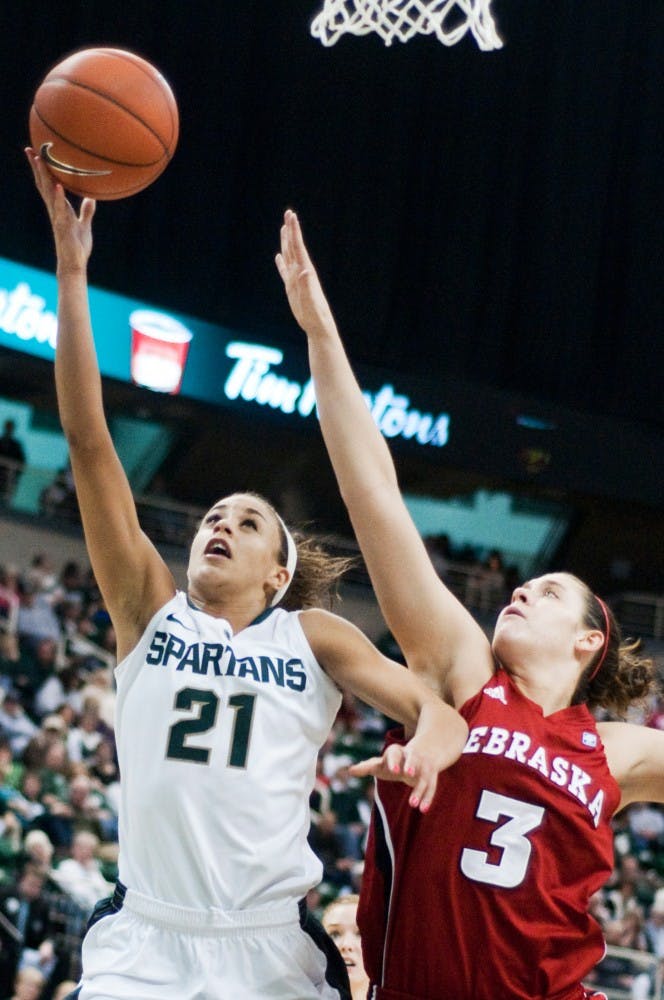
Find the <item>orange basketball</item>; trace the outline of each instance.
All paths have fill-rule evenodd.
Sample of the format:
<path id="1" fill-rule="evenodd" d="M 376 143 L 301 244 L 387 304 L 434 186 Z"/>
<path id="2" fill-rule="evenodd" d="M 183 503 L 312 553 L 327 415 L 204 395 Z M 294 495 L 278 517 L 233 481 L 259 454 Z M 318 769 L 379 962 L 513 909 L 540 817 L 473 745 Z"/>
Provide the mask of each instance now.
<path id="1" fill-rule="evenodd" d="M 53 175 L 69 192 L 102 200 L 121 199 L 143 190 L 161 174 L 173 156 L 179 133 L 178 107 L 169 84 L 153 65 L 130 51 L 111 48 L 86 48 L 70 55 L 50 70 L 36 91 L 30 112 L 29 127 L 32 147 L 39 152 Z"/>

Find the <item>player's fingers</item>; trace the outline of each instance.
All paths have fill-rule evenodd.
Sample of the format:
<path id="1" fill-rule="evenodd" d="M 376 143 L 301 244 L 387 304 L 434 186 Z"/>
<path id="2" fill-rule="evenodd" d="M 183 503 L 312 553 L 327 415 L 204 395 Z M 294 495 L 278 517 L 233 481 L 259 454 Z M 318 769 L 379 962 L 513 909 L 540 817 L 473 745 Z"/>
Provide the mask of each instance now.
<path id="1" fill-rule="evenodd" d="M 298 261 L 303 267 L 312 268 L 312 264 L 305 244 L 299 220 L 295 212 L 291 212 L 289 219 L 289 223 L 296 255 Z"/>
<path id="2" fill-rule="evenodd" d="M 284 260 L 282 253 L 277 253 L 275 257 L 275 262 L 279 275 L 285 283 L 286 277 L 286 268 Z"/>
<path id="3" fill-rule="evenodd" d="M 295 225 L 295 213 L 290 209 L 287 218 L 286 229 L 287 243 L 290 261 L 299 264 L 300 262 L 300 256 L 298 244 L 298 234 Z"/>
<path id="4" fill-rule="evenodd" d="M 44 183 L 42 175 L 42 165 L 39 157 L 30 146 L 26 150 L 28 160 L 36 186 L 40 193 L 44 196 Z"/>
<path id="5" fill-rule="evenodd" d="M 349 773 L 353 776 L 358 777 L 362 777 L 379 774 L 383 767 L 383 757 L 373 757 L 354 764 L 349 767 Z"/>
<path id="6" fill-rule="evenodd" d="M 383 759 L 386 767 L 391 774 L 401 776 L 405 773 L 404 768 L 406 757 L 404 747 L 398 744 L 391 744 L 386 750 L 383 755 Z"/>
<path id="7" fill-rule="evenodd" d="M 412 792 L 409 798 L 409 804 L 414 808 L 420 808 L 421 811 L 426 811 L 431 803 L 435 789 L 435 776 L 430 768 L 422 766 L 417 769 Z"/>
<path id="8" fill-rule="evenodd" d="M 80 209 L 79 219 L 83 222 L 90 223 L 96 211 L 96 200 L 88 197 L 85 197 L 82 201 Z"/>
<path id="9" fill-rule="evenodd" d="M 409 802 L 413 808 L 417 808 L 424 813 L 428 811 L 435 795 L 437 780 L 437 774 L 431 774 L 419 780 L 410 797 Z"/>
<path id="10" fill-rule="evenodd" d="M 428 811 L 433 801 L 436 792 L 437 784 L 437 773 L 434 772 L 428 779 L 426 783 L 426 788 L 421 797 L 420 807 L 420 811 L 424 813 Z"/>
<path id="11" fill-rule="evenodd" d="M 410 777 L 414 777 L 422 770 L 423 762 L 419 754 L 412 748 L 411 744 L 407 744 L 403 749 L 403 765 L 404 773 Z"/>
<path id="12" fill-rule="evenodd" d="M 285 216 L 285 220 L 281 230 L 281 245 L 282 253 L 286 262 L 290 263 L 292 256 L 292 251 L 290 230 L 289 217 L 289 212 L 287 212 Z"/>

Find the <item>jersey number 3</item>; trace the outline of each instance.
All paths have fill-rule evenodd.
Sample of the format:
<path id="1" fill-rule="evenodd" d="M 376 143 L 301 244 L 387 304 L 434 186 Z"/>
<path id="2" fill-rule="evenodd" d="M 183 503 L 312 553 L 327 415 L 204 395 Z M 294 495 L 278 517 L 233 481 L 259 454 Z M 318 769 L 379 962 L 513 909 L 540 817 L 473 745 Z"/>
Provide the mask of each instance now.
<path id="1" fill-rule="evenodd" d="M 189 737 L 209 732 L 216 724 L 219 707 L 219 698 L 213 691 L 190 688 L 183 688 L 176 694 L 174 708 L 195 714 L 175 723 L 170 727 L 166 754 L 166 758 L 208 764 L 211 752 L 209 748 L 191 745 L 188 741 Z M 256 695 L 238 694 L 228 698 L 228 706 L 236 712 L 233 722 L 227 766 L 241 768 L 246 767 L 255 700 Z"/>
<path id="2" fill-rule="evenodd" d="M 514 888 L 523 882 L 531 853 L 532 846 L 526 835 L 541 824 L 544 814 L 544 808 L 486 790 L 481 795 L 476 813 L 478 818 L 495 823 L 504 817 L 508 820 L 494 830 L 489 841 L 492 846 L 503 850 L 498 863 L 489 862 L 487 852 L 467 848 L 462 851 L 460 861 L 461 871 L 470 879 L 503 888 Z"/>

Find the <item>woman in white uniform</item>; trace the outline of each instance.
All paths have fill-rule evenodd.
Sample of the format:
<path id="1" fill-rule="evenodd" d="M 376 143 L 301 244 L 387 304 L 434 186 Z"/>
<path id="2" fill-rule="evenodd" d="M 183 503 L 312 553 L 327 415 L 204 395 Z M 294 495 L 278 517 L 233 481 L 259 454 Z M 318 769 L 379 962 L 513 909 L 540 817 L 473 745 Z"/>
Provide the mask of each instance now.
<path id="1" fill-rule="evenodd" d="M 218 500 L 203 518 L 191 546 L 186 593 L 177 591 L 171 573 L 140 527 L 131 491 L 106 424 L 88 306 L 87 275 L 94 201 L 83 199 L 78 216 L 35 152 L 26 152 L 51 221 L 56 247 L 59 300 L 55 375 L 60 418 L 67 441 L 89 556 L 118 638 L 116 732 L 121 774 L 119 883 L 112 901 L 102 906 L 85 939 L 79 1000 L 234 1000 L 336 998 L 349 996 L 344 964 L 301 902 L 307 891 L 321 879 L 321 865 L 308 847 L 309 795 L 314 781 L 316 756 L 332 725 L 345 688 L 400 722 L 413 734 L 409 743 L 355 769 L 407 782 L 412 806 L 426 812 L 432 800 L 438 772 L 461 754 L 468 728 L 458 715 L 401 666 L 385 659 L 354 625 L 314 605 L 338 569 L 310 542 L 297 544 L 277 513 L 264 498 L 243 492 Z"/>

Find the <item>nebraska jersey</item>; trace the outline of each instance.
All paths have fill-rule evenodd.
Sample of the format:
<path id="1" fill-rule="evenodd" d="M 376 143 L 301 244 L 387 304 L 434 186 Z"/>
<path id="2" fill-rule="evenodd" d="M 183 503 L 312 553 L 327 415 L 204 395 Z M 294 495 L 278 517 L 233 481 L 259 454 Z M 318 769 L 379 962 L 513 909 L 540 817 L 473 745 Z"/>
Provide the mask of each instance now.
<path id="1" fill-rule="evenodd" d="M 524 695 L 501 670 L 460 709 L 470 728 L 467 743 L 459 760 L 439 777 L 438 790 L 426 816 L 408 806 L 409 790 L 398 783 L 379 781 L 368 846 L 358 917 L 367 972 L 378 989 L 372 996 L 409 1000 L 569 1000 L 585 996 L 580 981 L 604 955 L 602 931 L 587 911 L 589 897 L 605 883 L 613 868 L 613 839 L 610 820 L 620 801 L 620 790 L 610 774 L 595 721 L 586 706 L 575 706 L 544 716 L 541 707 Z"/>
<path id="2" fill-rule="evenodd" d="M 300 899 L 322 876 L 322 866 L 308 846 L 309 804 L 318 750 L 328 735 L 341 701 L 341 693 L 314 657 L 296 613 L 271 608 L 235 636 L 228 623 L 194 608 L 180 591 L 152 619 L 135 649 L 117 667 L 116 734 L 121 774 L 119 879 L 127 886 L 153 898 L 191 908 L 237 910 Z"/>

